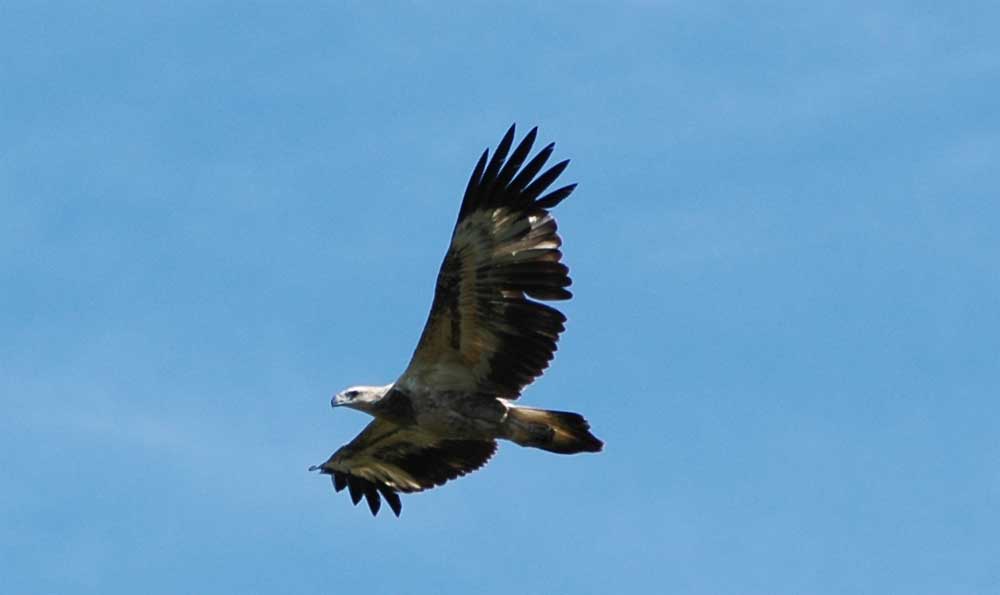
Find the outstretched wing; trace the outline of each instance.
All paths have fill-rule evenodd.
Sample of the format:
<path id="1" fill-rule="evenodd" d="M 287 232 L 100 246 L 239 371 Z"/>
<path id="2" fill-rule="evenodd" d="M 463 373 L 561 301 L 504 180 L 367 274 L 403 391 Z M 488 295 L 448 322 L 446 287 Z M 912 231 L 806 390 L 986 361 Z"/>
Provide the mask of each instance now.
<path id="1" fill-rule="evenodd" d="M 440 269 L 430 315 L 409 366 L 396 384 L 404 388 L 488 394 L 515 399 L 524 387 L 542 374 L 556 352 L 556 343 L 566 320 L 561 312 L 535 300 L 564 300 L 570 298 L 568 268 L 562 262 L 556 221 L 548 211 L 574 191 L 575 183 L 544 194 L 569 163 L 565 160 L 539 174 L 555 147 L 550 143 L 525 165 L 538 131 L 533 128 L 507 158 L 514 136 L 514 125 L 501 140 L 491 160 L 487 148 L 477 164 L 468 183 L 449 248 Z"/>
<path id="2" fill-rule="evenodd" d="M 347 487 L 355 506 L 364 497 L 373 515 L 377 514 L 381 506 L 380 495 L 398 517 L 402 508 L 398 492 L 410 493 L 432 488 L 477 469 L 486 463 L 496 450 L 495 441 L 465 440 L 445 440 L 423 432 L 415 426 L 400 426 L 377 418 L 348 444 L 340 448 L 323 465 L 312 468 L 331 475 L 334 486 L 338 492 Z"/>

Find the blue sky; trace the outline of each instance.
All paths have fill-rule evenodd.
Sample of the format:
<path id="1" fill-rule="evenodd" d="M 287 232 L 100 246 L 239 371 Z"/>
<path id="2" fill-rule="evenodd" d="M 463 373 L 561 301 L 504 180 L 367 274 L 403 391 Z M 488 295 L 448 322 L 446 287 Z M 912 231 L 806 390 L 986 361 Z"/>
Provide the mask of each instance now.
<path id="1" fill-rule="evenodd" d="M 0 452 L 0 574 L 9 593 L 613 593 L 993 593 L 1000 590 L 1000 267 L 998 160 L 1000 156 L 1000 10 L 992 2 L 717 3 L 717 2 L 395 4 L 389 8 L 359 2 L 261 3 L 7 3 L 0 24 Z M 403 518 L 372 517 L 307 469 L 355 435 L 367 421 L 361 413 L 329 409 L 329 395 L 349 384 L 389 382 L 403 369 L 419 334 L 465 181 L 482 148 L 495 144 L 510 123 L 538 127 L 580 187 L 557 211 L 577 296 L 563 308 L 570 320 L 553 367 L 522 398 L 528 404 L 584 412 L 608 448 L 598 456 L 562 457 L 506 444 L 486 469 L 438 490 L 404 498 Z"/>

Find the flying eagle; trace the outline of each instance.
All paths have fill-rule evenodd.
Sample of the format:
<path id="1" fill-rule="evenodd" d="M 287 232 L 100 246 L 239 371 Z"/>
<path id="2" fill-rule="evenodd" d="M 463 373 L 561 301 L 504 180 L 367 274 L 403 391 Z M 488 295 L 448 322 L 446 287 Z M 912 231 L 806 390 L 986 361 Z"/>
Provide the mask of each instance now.
<path id="1" fill-rule="evenodd" d="M 538 132 L 534 127 L 510 153 L 516 127 L 511 126 L 490 158 L 488 149 L 482 154 L 467 185 L 449 247 L 439 272 L 430 315 L 408 367 L 394 383 L 383 386 L 353 386 L 335 395 L 330 404 L 360 410 L 375 417 L 361 433 L 321 465 L 310 468 L 330 475 L 337 492 L 347 488 L 355 505 L 364 497 L 373 515 L 379 511 L 382 497 L 398 517 L 402 508 L 399 494 L 427 490 L 482 467 L 496 451 L 498 438 L 560 454 L 601 451 L 603 443 L 589 432 L 589 423 L 577 413 L 523 407 L 513 402 L 527 385 L 540 376 L 553 357 L 566 317 L 541 301 L 570 299 L 568 267 L 561 263 L 560 238 L 550 210 L 572 193 L 575 183 L 545 193 L 568 165 L 567 159 L 540 173 L 555 148 L 551 143 L 525 164 Z"/>

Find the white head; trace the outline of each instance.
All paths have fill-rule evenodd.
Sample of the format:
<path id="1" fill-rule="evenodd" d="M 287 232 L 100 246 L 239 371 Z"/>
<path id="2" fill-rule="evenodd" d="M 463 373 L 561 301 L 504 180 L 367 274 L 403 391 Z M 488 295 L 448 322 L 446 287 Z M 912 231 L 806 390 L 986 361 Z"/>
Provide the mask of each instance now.
<path id="1" fill-rule="evenodd" d="M 392 384 L 382 386 L 352 386 L 337 394 L 331 399 L 331 407 L 343 406 L 362 411 L 370 411 L 377 402 L 382 399 L 392 386 Z"/>

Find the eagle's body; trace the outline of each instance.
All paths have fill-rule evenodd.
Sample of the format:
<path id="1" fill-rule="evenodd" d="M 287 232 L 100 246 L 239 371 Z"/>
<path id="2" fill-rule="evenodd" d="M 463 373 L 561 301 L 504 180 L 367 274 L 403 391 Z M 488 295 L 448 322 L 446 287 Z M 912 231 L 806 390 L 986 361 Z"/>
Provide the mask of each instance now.
<path id="1" fill-rule="evenodd" d="M 494 454 L 498 438 L 562 454 L 600 451 L 603 443 L 591 434 L 586 420 L 579 414 L 522 407 L 514 403 L 523 388 L 541 374 L 553 356 L 566 317 L 540 300 L 561 300 L 570 298 L 568 268 L 561 263 L 560 240 L 550 210 L 573 191 L 575 183 L 542 195 L 566 167 L 566 160 L 538 175 L 552 151 L 551 143 L 524 165 L 537 131 L 533 128 L 508 158 L 515 130 L 512 125 L 489 162 L 487 150 L 480 159 L 469 181 L 449 248 L 440 271 L 429 318 L 409 366 L 393 384 L 377 387 L 357 386 L 337 394 L 331 404 L 362 410 L 375 418 L 362 433 L 315 469 L 331 475 L 338 491 L 347 486 L 356 505 L 363 496 L 374 514 L 381 508 L 380 494 L 398 516 L 401 506 L 397 492 L 415 492 L 435 486 L 479 468 Z"/>
<path id="2" fill-rule="evenodd" d="M 417 427 L 422 431 L 440 438 L 471 440 L 491 440 L 504 437 L 502 431 L 508 405 L 501 400 L 484 395 L 468 394 L 461 392 L 414 389 L 406 391 L 392 384 L 374 390 L 376 398 L 370 407 L 355 407 L 383 420 L 402 427 Z"/>

